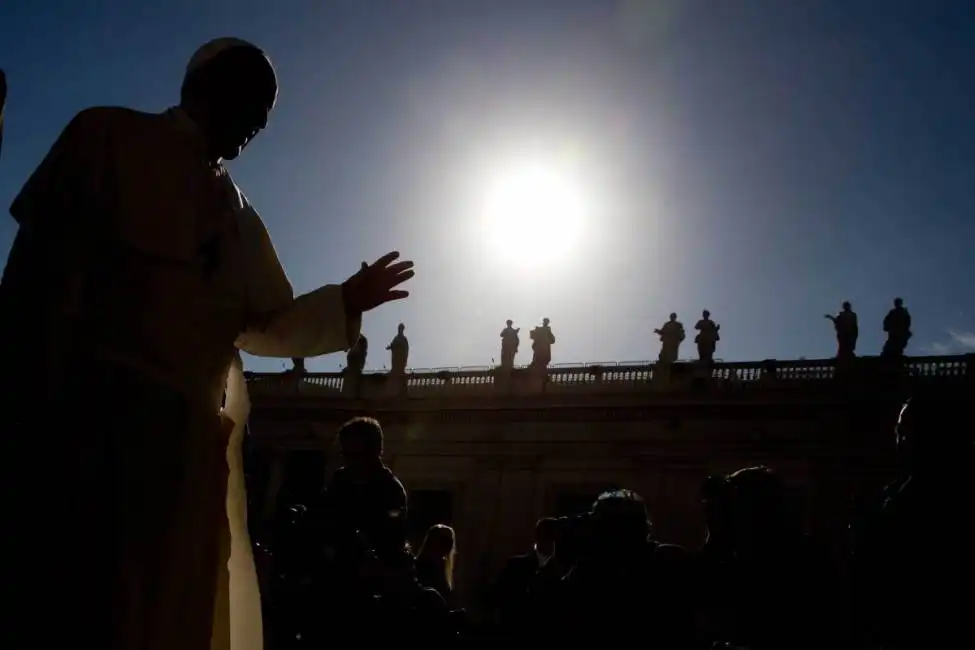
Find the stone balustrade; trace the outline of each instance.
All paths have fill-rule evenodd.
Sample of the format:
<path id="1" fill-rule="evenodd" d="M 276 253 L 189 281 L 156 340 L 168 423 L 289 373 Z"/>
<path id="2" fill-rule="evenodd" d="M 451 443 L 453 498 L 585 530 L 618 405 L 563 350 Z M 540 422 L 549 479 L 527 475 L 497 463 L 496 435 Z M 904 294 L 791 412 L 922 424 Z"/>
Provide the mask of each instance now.
<path id="1" fill-rule="evenodd" d="M 412 369 L 398 376 L 387 373 L 367 372 L 358 377 L 340 373 L 248 373 L 251 395 L 256 399 L 263 397 L 312 396 L 357 399 L 384 399 L 518 394 L 559 393 L 608 393 L 679 390 L 701 385 L 739 390 L 762 386 L 805 387 L 843 380 L 854 384 L 874 381 L 881 377 L 913 377 L 923 381 L 970 382 L 975 366 L 975 355 L 912 357 L 893 361 L 870 356 L 839 364 L 835 359 L 714 363 L 710 368 L 695 362 L 667 365 L 644 361 L 634 361 L 552 365 L 545 372 L 523 367 L 506 371 L 496 367 L 471 367 Z"/>

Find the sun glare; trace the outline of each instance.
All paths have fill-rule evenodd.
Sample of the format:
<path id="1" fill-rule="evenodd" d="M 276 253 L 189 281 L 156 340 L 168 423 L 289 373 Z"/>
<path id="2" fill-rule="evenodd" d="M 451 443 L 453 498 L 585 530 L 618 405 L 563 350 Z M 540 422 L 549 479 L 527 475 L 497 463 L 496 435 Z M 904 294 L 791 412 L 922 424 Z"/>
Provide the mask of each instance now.
<path id="1" fill-rule="evenodd" d="M 540 164 L 529 164 L 512 168 L 497 176 L 488 187 L 483 214 L 483 244 L 489 247 L 489 254 L 508 264 L 515 264 L 521 267 L 535 267 L 553 262 L 572 253 L 577 246 L 585 218 L 585 206 L 576 181 L 554 169 Z"/>

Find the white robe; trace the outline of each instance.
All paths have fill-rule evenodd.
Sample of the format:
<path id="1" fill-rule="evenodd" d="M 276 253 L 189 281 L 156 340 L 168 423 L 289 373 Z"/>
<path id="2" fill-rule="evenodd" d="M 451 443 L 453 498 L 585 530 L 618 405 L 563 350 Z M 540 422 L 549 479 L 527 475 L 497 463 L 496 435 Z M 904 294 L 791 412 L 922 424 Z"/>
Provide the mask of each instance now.
<path id="1" fill-rule="evenodd" d="M 223 413 L 232 429 L 227 450 L 227 461 L 229 470 L 226 508 L 230 534 L 230 557 L 227 565 L 229 580 L 220 582 L 221 590 L 226 586 L 227 592 L 218 593 L 217 613 L 221 611 L 220 599 L 226 594 L 227 620 L 215 617 L 215 625 L 227 625 L 229 630 L 226 636 L 216 631 L 213 639 L 226 639 L 231 650 L 261 650 L 263 643 L 263 632 L 259 584 L 247 522 L 247 501 L 242 452 L 242 441 L 251 406 L 243 373 L 242 365 L 238 358 L 232 366 L 228 375 L 227 392 Z M 211 646 L 215 650 L 224 643 L 218 642 Z"/>

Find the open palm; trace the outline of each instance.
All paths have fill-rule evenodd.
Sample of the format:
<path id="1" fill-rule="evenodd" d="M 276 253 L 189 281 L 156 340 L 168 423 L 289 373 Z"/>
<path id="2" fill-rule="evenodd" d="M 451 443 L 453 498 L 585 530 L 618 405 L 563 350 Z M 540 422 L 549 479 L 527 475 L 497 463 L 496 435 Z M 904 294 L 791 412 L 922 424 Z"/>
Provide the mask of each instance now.
<path id="1" fill-rule="evenodd" d="M 385 303 L 408 297 L 409 291 L 397 289 L 397 287 L 414 276 L 413 261 L 397 261 L 401 254 L 395 251 L 386 254 L 370 265 L 364 261 L 359 271 L 343 283 L 343 297 L 347 313 L 362 313 L 373 309 Z"/>

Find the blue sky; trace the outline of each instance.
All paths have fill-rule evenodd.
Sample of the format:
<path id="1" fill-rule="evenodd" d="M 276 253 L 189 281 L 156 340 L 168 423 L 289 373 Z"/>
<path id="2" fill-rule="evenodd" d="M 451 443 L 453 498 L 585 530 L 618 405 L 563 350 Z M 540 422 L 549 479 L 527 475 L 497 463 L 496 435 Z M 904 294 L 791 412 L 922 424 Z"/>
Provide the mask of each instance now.
<path id="1" fill-rule="evenodd" d="M 877 353 L 882 343 L 880 322 L 894 296 L 903 296 L 915 319 L 914 354 L 975 350 L 975 29 L 975 3 L 847 0 L 628 1 L 596 0 L 279 0 L 174 0 L 164 3 L 42 0 L 5 4 L 0 13 L 0 61 L 10 85 L 0 177 L 0 204 L 6 207 L 70 116 L 87 106 L 113 104 L 158 112 L 175 103 L 184 65 L 196 47 L 214 36 L 237 35 L 265 46 L 280 72 L 280 100 L 269 127 L 230 169 L 264 218 L 289 276 L 300 292 L 346 278 L 363 261 L 397 248 L 418 264 L 410 300 L 368 314 L 363 328 L 371 344 L 370 367 L 389 364 L 382 349 L 404 321 L 411 344 L 411 367 L 482 365 L 499 356 L 499 333 L 508 317 L 526 329 L 548 316 L 558 339 L 553 362 L 652 359 L 659 349 L 653 333 L 673 310 L 690 326 L 706 307 L 723 327 L 717 356 L 726 359 L 821 357 L 835 352 L 834 332 L 822 315 L 849 299 L 860 316 L 860 353 Z M 527 241 L 530 225 L 516 223 L 505 237 L 485 237 L 486 187 L 530 161 L 565 177 L 582 203 L 574 242 Z M 6 256 L 15 226 L 7 214 L 0 221 L 0 255 Z M 332 370 L 345 360 L 336 354 L 308 362 L 311 370 Z M 280 361 L 249 359 L 251 369 L 280 370 Z"/>

